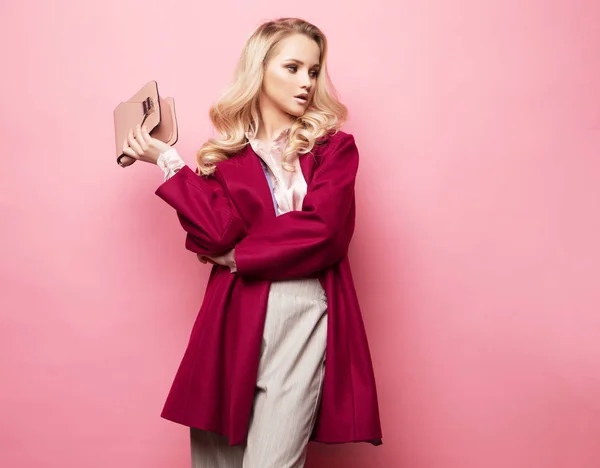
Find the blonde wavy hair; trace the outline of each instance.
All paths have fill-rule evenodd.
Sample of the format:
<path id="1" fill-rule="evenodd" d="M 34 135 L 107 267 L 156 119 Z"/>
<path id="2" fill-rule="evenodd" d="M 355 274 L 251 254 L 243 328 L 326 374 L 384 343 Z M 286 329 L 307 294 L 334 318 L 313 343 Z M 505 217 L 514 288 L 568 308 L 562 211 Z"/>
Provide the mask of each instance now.
<path id="1" fill-rule="evenodd" d="M 247 145 L 246 132 L 256 134 L 260 124 L 259 99 L 266 65 L 272 57 L 278 44 L 284 39 L 295 34 L 302 34 L 314 40 L 320 48 L 320 70 L 317 76 L 315 90 L 311 103 L 303 115 L 295 119 L 290 129 L 288 144 L 282 156 L 282 166 L 287 170 L 293 172 L 295 167 L 287 161 L 292 155 L 309 153 L 319 138 L 338 131 L 347 119 L 347 109 L 340 101 L 327 71 L 327 39 L 319 28 L 301 19 L 295 18 L 280 18 L 260 25 L 246 42 L 236 68 L 233 83 L 211 108 L 208 114 L 219 136 L 208 140 L 197 152 L 199 175 L 209 175 L 214 173 L 217 163 L 225 160 L 238 153 Z"/>

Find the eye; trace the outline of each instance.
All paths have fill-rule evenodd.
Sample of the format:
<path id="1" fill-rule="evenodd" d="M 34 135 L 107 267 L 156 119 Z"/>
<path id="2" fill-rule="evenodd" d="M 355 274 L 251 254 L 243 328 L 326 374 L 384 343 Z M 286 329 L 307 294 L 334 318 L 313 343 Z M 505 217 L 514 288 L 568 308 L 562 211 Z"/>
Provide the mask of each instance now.
<path id="1" fill-rule="evenodd" d="M 310 73 L 310 76 L 314 78 L 316 78 L 319 74 L 320 73 L 316 70 L 312 70 Z"/>
<path id="2" fill-rule="evenodd" d="M 297 66 L 295 65 L 287 65 L 286 68 L 291 72 L 295 73 L 297 70 Z"/>

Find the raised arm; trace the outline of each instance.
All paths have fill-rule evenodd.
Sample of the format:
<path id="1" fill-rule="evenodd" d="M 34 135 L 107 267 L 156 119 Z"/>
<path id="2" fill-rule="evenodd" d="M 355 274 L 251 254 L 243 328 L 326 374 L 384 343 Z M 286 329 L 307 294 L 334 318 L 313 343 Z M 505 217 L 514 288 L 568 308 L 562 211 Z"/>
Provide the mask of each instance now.
<path id="1" fill-rule="evenodd" d="M 230 200 L 220 183 L 213 177 L 199 177 L 188 166 L 184 166 L 157 189 L 156 194 L 176 210 L 180 222 L 183 228 L 187 233 L 185 246 L 189 251 L 208 256 L 218 255 L 234 247 L 244 234 L 245 226 L 242 220 L 237 214 Z"/>
<path id="2" fill-rule="evenodd" d="M 135 128 L 130 129 L 127 138 L 123 144 L 123 153 L 135 159 L 155 164 L 163 170 L 165 182 L 156 190 L 156 194 L 170 205 L 176 209 L 181 225 L 187 233 L 186 248 L 198 254 L 211 256 L 220 254 L 231 249 L 245 233 L 245 227 L 243 221 L 237 214 L 222 186 L 214 177 L 199 177 L 188 167 L 178 154 L 176 149 L 150 135 L 147 128 L 138 124 Z"/>

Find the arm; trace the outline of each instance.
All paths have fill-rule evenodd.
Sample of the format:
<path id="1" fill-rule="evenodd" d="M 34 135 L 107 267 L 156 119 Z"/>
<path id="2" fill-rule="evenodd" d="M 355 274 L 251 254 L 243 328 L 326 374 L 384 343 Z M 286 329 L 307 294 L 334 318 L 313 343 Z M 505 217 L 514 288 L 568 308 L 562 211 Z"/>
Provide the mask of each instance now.
<path id="1" fill-rule="evenodd" d="M 354 199 L 354 187 L 359 159 L 358 151 L 353 136 L 344 133 L 336 145 L 324 154 L 321 164 L 315 171 L 303 203 L 303 211 L 292 211 L 262 223 L 250 232 L 235 247 L 235 258 L 237 274 L 244 276 L 258 277 L 273 280 L 278 280 L 308 276 L 327 268 L 338 262 L 346 255 L 354 229 L 355 204 Z"/>
<path id="2" fill-rule="evenodd" d="M 135 159 L 158 165 L 163 170 L 165 182 L 156 191 L 157 195 L 176 209 L 181 225 L 187 233 L 186 248 L 200 255 L 217 255 L 231 249 L 243 234 L 245 229 L 244 223 L 235 211 L 224 189 L 214 177 L 198 177 L 182 160 L 175 149 L 165 143 L 150 136 L 147 128 L 138 124 L 135 129 L 131 128 L 123 145 L 123 153 Z"/>
<path id="3" fill-rule="evenodd" d="M 209 256 L 218 255 L 234 247 L 245 232 L 245 227 L 243 222 L 236 212 L 222 186 L 214 177 L 199 177 L 187 166 L 183 166 L 156 190 L 156 194 L 176 210 L 180 222 L 183 228 L 187 233 L 185 245 L 187 249 L 198 254 Z"/>

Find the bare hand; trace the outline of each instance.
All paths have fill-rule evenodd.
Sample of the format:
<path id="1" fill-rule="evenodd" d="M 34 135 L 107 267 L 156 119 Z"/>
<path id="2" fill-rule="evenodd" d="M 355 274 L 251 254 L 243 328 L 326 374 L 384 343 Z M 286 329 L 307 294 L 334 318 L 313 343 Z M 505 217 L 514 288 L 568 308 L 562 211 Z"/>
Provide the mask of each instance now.
<path id="1" fill-rule="evenodd" d="M 197 254 L 197 257 L 200 262 L 204 264 L 209 263 L 214 264 L 212 265 L 216 264 L 210 257 L 202 255 L 203 254 Z"/>
<path id="2" fill-rule="evenodd" d="M 200 262 L 205 264 L 208 263 L 215 264 L 227 267 L 235 271 L 235 248 L 222 255 L 218 256 L 205 256 L 197 253 L 197 257 Z"/>
<path id="3" fill-rule="evenodd" d="M 159 156 L 161 152 L 165 152 L 170 149 L 170 146 L 163 142 L 150 136 L 145 125 L 143 128 L 138 124 L 134 129 L 130 129 L 127 139 L 124 141 L 122 150 L 124 154 L 130 156 L 135 159 L 141 161 L 156 164 Z"/>

